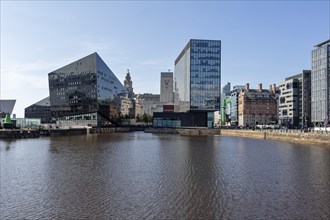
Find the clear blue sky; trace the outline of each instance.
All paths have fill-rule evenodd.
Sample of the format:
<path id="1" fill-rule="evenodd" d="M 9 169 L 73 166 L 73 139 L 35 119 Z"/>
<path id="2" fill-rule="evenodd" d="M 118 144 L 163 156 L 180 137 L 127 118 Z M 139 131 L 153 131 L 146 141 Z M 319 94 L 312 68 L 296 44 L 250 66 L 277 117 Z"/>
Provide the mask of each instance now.
<path id="1" fill-rule="evenodd" d="M 189 39 L 214 39 L 222 41 L 222 83 L 231 82 L 233 86 L 249 82 L 251 88 L 256 88 L 259 82 L 268 88 L 271 83 L 279 84 L 287 77 L 298 73 L 302 70 L 311 68 L 311 53 L 314 45 L 330 38 L 330 1 L 183 1 L 165 1 L 161 2 L 139 1 L 126 2 L 112 1 L 1 1 L 1 80 L 0 99 L 17 99 L 14 111 L 18 117 L 24 117 L 24 108 L 48 96 L 48 73 L 91 53 L 97 51 L 122 83 L 128 69 L 130 70 L 135 93 L 160 93 L 160 72 L 174 69 L 174 61 Z"/>

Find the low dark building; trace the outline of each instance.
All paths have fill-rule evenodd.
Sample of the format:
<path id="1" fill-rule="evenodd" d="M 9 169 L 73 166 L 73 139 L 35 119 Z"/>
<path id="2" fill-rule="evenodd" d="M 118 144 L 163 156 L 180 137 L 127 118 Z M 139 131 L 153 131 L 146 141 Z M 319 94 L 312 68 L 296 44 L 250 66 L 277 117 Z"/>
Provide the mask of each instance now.
<path id="1" fill-rule="evenodd" d="M 51 118 L 50 103 L 50 99 L 51 98 L 47 97 L 30 106 L 26 108 L 25 109 L 25 118 L 39 118 L 41 119 L 41 123 L 46 123 L 51 122 Z"/>
<path id="2" fill-rule="evenodd" d="M 208 112 L 154 112 L 153 115 L 153 126 L 156 127 L 207 127 L 208 125 L 208 121 L 212 120 L 214 120 L 209 118 L 209 116 Z"/>

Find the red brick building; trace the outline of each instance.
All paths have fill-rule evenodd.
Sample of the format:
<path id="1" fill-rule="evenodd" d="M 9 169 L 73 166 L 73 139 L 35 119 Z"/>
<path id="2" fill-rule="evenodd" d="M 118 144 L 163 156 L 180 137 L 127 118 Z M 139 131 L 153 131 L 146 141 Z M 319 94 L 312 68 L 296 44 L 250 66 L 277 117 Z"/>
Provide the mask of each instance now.
<path id="1" fill-rule="evenodd" d="M 271 86 L 269 90 L 262 90 L 262 84 L 258 84 L 258 89 L 249 89 L 249 83 L 247 83 L 244 90 L 241 90 L 238 99 L 238 121 L 240 126 L 254 127 L 258 125 L 267 125 L 276 123 L 277 119 L 277 100 L 275 94 L 276 89 L 275 85 Z"/>

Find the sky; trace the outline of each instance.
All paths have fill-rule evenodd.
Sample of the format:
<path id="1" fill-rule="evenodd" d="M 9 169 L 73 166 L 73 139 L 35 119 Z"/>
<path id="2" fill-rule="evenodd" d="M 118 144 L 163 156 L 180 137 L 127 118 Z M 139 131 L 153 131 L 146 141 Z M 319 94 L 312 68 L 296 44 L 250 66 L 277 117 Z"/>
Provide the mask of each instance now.
<path id="1" fill-rule="evenodd" d="M 222 86 L 229 82 L 233 85 L 244 85 L 250 82 L 250 88 L 256 88 L 260 82 L 265 89 L 274 83 L 278 85 L 287 77 L 300 73 L 303 69 L 311 69 L 311 52 L 315 45 L 330 38 L 330 1 L 185 1 L 5 1 L 1 0 L 1 26 L 0 99 L 16 99 L 16 104 L 13 112 L 19 117 L 24 117 L 24 109 L 49 95 L 47 74 L 96 51 L 122 83 L 129 68 L 133 83 L 134 93 L 160 93 L 160 73 L 169 70 L 174 71 L 174 61 L 190 39 L 203 39 L 222 40 Z"/>

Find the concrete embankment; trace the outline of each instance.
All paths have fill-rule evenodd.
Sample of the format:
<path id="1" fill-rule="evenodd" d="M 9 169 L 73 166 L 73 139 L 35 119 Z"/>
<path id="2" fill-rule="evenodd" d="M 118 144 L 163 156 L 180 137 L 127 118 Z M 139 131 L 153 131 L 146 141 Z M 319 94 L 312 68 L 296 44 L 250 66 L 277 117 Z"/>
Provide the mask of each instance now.
<path id="1" fill-rule="evenodd" d="M 32 138 L 38 138 L 42 135 L 47 136 L 65 136 L 78 135 L 82 135 L 87 134 L 87 130 L 84 128 L 78 128 L 80 129 L 75 128 L 75 129 L 26 129 L 28 130 L 22 129 L 1 130 L 0 131 L 0 139 L 11 139 Z"/>
<path id="2" fill-rule="evenodd" d="M 59 128 L 55 129 L 43 129 L 39 130 L 40 134 L 40 135 L 53 136 L 64 136 L 79 135 L 83 135 L 87 134 L 87 129 L 85 128 Z"/>
<path id="3" fill-rule="evenodd" d="M 237 130 L 223 129 L 225 130 L 221 130 L 221 135 L 228 136 L 236 136 L 252 138 L 283 141 L 294 142 L 306 144 L 319 144 L 328 145 L 330 148 L 330 133 L 305 132 L 301 132 L 296 130 L 290 130 L 286 131 L 282 130 L 259 130 L 255 131 L 247 130 Z"/>
<path id="4" fill-rule="evenodd" d="M 216 129 L 198 128 L 179 128 L 177 129 L 176 129 L 180 135 L 187 136 L 205 136 L 214 135 L 218 135 L 220 134 L 220 130 Z"/>
<path id="5" fill-rule="evenodd" d="M 226 129 L 220 129 L 222 130 L 217 129 L 197 128 L 158 128 L 148 129 L 148 132 L 157 133 L 177 133 L 184 136 L 208 136 L 212 135 L 233 136 L 238 136 L 242 137 L 262 139 L 282 141 L 291 142 L 295 142 L 305 144 L 319 144 L 326 145 L 330 147 L 330 133 L 322 132 L 302 132 L 299 130 L 248 130 Z M 173 132 L 166 132 L 170 130 Z"/>
<path id="6" fill-rule="evenodd" d="M 141 128 L 123 127 L 113 127 L 103 128 L 99 127 L 101 128 L 67 128 L 45 129 L 26 130 L 22 129 L 11 129 L 5 130 L 7 129 L 0 130 L 0 139 L 10 139 L 31 138 L 37 138 L 41 136 L 64 136 L 81 135 L 92 134 L 105 133 L 122 132 L 126 132 L 138 130 L 141 130 Z"/>
<path id="7" fill-rule="evenodd" d="M 170 134 L 178 134 L 178 133 L 177 129 L 173 128 L 147 128 L 143 131 L 146 133 L 155 133 Z"/>
<path id="8" fill-rule="evenodd" d="M 108 133 L 121 132 L 127 132 L 131 131 L 129 127 L 101 127 L 99 128 L 89 128 L 88 131 L 89 134 Z"/>
<path id="9" fill-rule="evenodd" d="M 13 139 L 30 138 L 39 138 L 40 136 L 39 130 L 24 130 L 16 129 L 12 130 L 7 130 L 3 129 L 5 130 L 0 130 L 0 139 Z"/>

